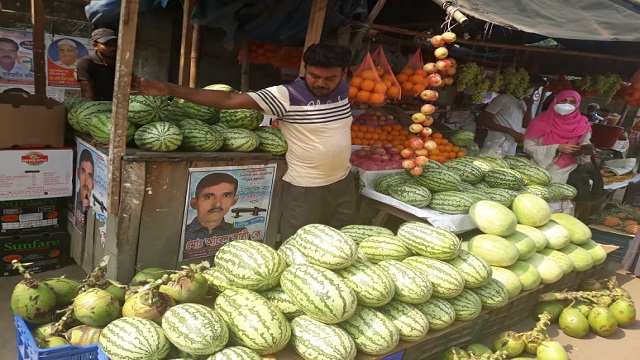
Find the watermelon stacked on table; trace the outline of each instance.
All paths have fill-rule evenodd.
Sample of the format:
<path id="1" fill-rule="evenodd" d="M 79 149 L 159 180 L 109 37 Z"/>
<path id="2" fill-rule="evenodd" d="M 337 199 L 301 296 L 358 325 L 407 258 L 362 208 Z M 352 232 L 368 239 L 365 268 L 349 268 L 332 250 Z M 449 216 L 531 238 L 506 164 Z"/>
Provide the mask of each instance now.
<path id="1" fill-rule="evenodd" d="M 264 117 L 259 111 L 245 109 L 231 110 L 218 110 L 176 99 L 171 102 L 165 97 L 134 95 L 129 100 L 128 126 L 126 135 L 128 143 L 135 139 L 135 144 L 143 150 L 165 152 L 178 150 L 183 151 L 213 152 L 217 151 L 246 152 L 257 150 L 279 155 L 286 153 L 288 145 L 280 130 L 267 126 L 260 126 Z M 89 134 L 99 143 L 107 145 L 111 138 L 112 102 L 104 101 L 70 100 L 65 104 L 69 109 L 67 117 L 69 123 L 75 131 L 85 134 Z M 222 84 L 213 84 L 204 89 L 236 92 L 230 86 Z"/>

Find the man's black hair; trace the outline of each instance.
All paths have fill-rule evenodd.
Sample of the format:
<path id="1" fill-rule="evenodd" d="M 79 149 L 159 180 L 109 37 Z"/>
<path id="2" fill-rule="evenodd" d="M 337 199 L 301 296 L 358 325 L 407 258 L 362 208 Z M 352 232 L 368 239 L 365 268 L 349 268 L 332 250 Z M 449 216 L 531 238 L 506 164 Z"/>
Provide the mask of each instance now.
<path id="1" fill-rule="evenodd" d="M 208 187 L 215 186 L 222 183 L 228 183 L 234 185 L 234 195 L 237 191 L 238 185 L 238 180 L 232 176 L 226 173 L 213 173 L 207 175 L 200 180 L 196 187 L 195 197 L 197 198 L 200 194 L 202 190 Z"/>
<path id="2" fill-rule="evenodd" d="M 323 43 L 318 43 L 309 46 L 303 55 L 303 60 L 306 65 L 325 68 L 338 67 L 345 69 L 350 65 L 351 59 L 351 51 L 347 48 L 343 46 Z"/>
<path id="3" fill-rule="evenodd" d="M 9 43 L 14 45 L 16 50 L 19 50 L 19 46 L 18 43 L 11 39 L 10 38 L 0 37 L 0 42 Z"/>
<path id="4" fill-rule="evenodd" d="M 93 157 L 91 153 L 88 149 L 83 149 L 80 154 L 79 159 L 79 163 L 77 164 L 81 164 L 83 162 L 89 162 L 93 168 L 94 166 L 94 162 Z"/>

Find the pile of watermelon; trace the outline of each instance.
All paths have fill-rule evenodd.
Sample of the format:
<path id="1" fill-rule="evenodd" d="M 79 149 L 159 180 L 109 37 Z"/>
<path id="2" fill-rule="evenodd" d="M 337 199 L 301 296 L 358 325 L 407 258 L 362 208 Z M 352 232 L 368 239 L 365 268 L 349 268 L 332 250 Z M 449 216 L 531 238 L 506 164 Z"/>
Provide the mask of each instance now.
<path id="1" fill-rule="evenodd" d="M 404 171 L 382 176 L 375 182 L 375 190 L 410 205 L 421 208 L 427 207 L 448 214 L 467 214 L 472 205 L 481 200 L 491 200 L 509 207 L 516 196 L 522 193 L 535 194 L 550 202 L 573 199 L 577 193 L 576 189 L 568 184 L 551 182 L 551 176 L 547 170 L 531 163 L 528 159 L 514 156 L 505 158 L 465 156 L 442 164 L 431 160 L 425 165 L 422 174 L 416 176 Z"/>
<path id="2" fill-rule="evenodd" d="M 287 150 L 287 143 L 281 132 L 274 128 L 261 127 L 263 116 L 259 111 L 245 109 L 233 110 L 220 110 L 199 105 L 179 99 L 170 100 L 166 97 L 132 95 L 129 101 L 128 125 L 126 135 L 127 142 L 134 141 L 137 146 L 146 151 L 168 152 L 177 150 L 207 152 L 217 151 L 246 152 L 257 150 L 269 152 L 275 155 L 283 155 Z M 68 112 L 67 118 L 70 125 L 77 132 L 90 135 L 99 143 L 108 145 L 111 135 L 111 119 L 112 103 L 108 101 L 92 101 L 80 100 L 67 102 Z M 205 87 L 205 89 L 235 92 L 229 85 L 216 84 Z"/>

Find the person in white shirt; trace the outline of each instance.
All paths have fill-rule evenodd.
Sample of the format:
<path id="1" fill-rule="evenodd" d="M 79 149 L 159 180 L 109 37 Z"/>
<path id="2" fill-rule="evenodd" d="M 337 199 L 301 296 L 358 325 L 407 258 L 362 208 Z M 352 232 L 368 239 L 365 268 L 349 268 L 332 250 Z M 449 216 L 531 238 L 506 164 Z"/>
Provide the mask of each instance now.
<path id="1" fill-rule="evenodd" d="M 0 37 L 0 77 L 12 80 L 24 80 L 25 77 L 33 80 L 33 74 L 30 69 L 18 63 L 17 58 L 19 46 L 14 40 L 8 38 Z M 32 76 L 25 76 L 30 75 Z"/>

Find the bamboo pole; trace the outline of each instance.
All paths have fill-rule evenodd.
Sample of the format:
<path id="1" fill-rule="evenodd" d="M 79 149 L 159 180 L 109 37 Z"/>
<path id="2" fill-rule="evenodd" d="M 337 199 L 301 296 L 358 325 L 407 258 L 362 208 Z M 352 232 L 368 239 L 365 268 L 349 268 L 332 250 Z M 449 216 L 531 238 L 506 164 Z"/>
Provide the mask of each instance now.
<path id="1" fill-rule="evenodd" d="M 200 25 L 194 24 L 193 27 L 193 32 L 191 48 L 190 71 L 189 86 L 193 88 L 197 87 L 197 78 L 198 70 L 197 66 L 201 50 L 201 29 Z"/>
<path id="2" fill-rule="evenodd" d="M 371 11 L 368 15 L 366 21 L 366 25 L 372 25 L 384 6 L 387 0 L 378 0 Z M 352 52 L 359 48 L 365 36 L 366 35 L 364 31 L 361 31 L 356 34 L 350 45 L 350 48 Z"/>
<path id="3" fill-rule="evenodd" d="M 184 0 L 182 22 L 181 43 L 181 47 L 179 69 L 179 77 L 178 81 L 179 85 L 188 85 L 190 80 L 191 64 L 190 59 L 191 57 L 192 47 L 193 27 L 190 23 L 190 17 L 194 4 L 194 0 Z"/>
<path id="4" fill-rule="evenodd" d="M 128 114 L 129 96 L 132 74 L 139 5 L 139 0 L 128 0 L 122 2 L 120 16 L 118 44 L 113 103 L 113 117 L 112 130 L 110 138 L 109 159 L 108 202 L 108 214 L 117 214 L 120 201 L 121 174 L 122 158 L 125 154 L 126 148 L 126 133 L 128 122 Z"/>
<path id="5" fill-rule="evenodd" d="M 46 76 L 44 50 L 45 49 L 44 38 L 44 17 L 43 0 L 31 0 L 31 13 L 33 44 L 33 61 L 35 77 L 34 81 L 35 95 L 41 98 L 43 104 L 47 97 L 46 94 Z"/>
<path id="6" fill-rule="evenodd" d="M 324 19 L 326 13 L 327 1 L 329 0 L 313 0 L 311 7 L 309 23 L 308 26 L 304 46 L 304 51 L 311 45 L 320 41 L 321 37 Z M 300 76 L 304 74 L 304 63 L 302 63 L 299 72 Z"/>
<path id="7" fill-rule="evenodd" d="M 250 73 L 250 45 L 248 39 L 244 38 L 242 45 L 242 52 L 241 77 L 241 86 L 240 90 L 243 92 L 249 91 L 250 85 L 249 87 Z"/>

